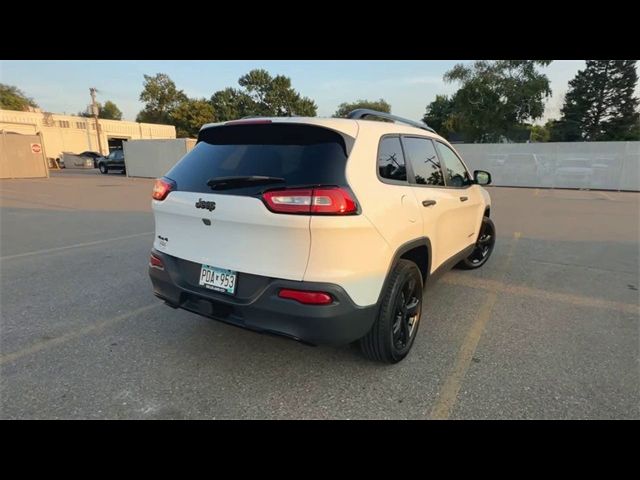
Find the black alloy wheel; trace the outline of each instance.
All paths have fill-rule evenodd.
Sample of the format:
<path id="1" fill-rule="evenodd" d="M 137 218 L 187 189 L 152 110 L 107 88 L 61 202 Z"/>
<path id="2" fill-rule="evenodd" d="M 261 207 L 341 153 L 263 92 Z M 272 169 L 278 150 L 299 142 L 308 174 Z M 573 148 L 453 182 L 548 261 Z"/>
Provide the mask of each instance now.
<path id="1" fill-rule="evenodd" d="M 420 323 L 422 313 L 423 281 L 422 272 L 414 262 L 407 259 L 400 259 L 391 272 L 384 289 L 379 312 L 370 330 L 359 342 L 363 353 L 369 359 L 391 364 L 396 363 L 405 358 L 411 349 L 415 340 Z"/>
<path id="2" fill-rule="evenodd" d="M 484 217 L 476 243 L 473 250 L 470 255 L 459 263 L 458 267 L 465 269 L 473 269 L 478 268 L 485 264 L 491 255 L 495 245 L 496 234 L 494 224 L 490 218 Z"/>
<path id="3" fill-rule="evenodd" d="M 420 317 L 420 313 L 422 294 L 422 287 L 415 277 L 410 277 L 404 282 L 397 300 L 394 321 L 392 327 L 392 334 L 393 344 L 396 350 L 401 354 L 410 345 L 417 328 Z"/>

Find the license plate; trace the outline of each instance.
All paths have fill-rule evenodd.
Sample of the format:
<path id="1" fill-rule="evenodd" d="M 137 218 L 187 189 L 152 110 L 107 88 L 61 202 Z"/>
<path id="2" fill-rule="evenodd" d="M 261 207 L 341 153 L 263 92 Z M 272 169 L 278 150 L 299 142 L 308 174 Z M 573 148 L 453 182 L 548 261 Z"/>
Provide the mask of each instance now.
<path id="1" fill-rule="evenodd" d="M 237 276 L 237 272 L 218 268 L 203 264 L 201 270 L 199 282 L 199 285 L 212 290 L 229 294 L 234 294 L 235 290 Z"/>

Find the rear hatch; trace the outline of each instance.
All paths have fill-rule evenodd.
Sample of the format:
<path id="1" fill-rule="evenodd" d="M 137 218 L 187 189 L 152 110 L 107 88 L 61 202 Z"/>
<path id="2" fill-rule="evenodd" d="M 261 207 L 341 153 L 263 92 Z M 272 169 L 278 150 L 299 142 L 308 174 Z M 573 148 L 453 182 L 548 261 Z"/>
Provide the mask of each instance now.
<path id="1" fill-rule="evenodd" d="M 189 261 L 238 272 L 292 280 L 303 280 L 310 249 L 310 215 L 272 212 L 263 196 L 264 192 L 313 187 L 320 185 L 346 186 L 345 169 L 351 137 L 318 125 L 257 120 L 233 122 L 201 130 L 196 146 L 169 171 L 163 179 L 171 185 L 171 192 L 162 200 L 153 200 L 156 229 L 154 247 L 161 252 Z"/>

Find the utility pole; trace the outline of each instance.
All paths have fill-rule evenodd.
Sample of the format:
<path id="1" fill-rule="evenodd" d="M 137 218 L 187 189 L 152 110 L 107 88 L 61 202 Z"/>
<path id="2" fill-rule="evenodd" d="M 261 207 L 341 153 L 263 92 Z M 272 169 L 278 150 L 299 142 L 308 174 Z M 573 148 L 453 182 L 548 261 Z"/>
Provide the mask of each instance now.
<path id="1" fill-rule="evenodd" d="M 97 89 L 93 87 L 90 88 L 90 93 L 92 100 L 92 112 L 94 117 L 99 148 L 99 152 L 102 156 L 103 153 L 101 141 L 100 129 L 99 125 L 98 116 L 98 108 L 96 102 L 96 95 Z"/>

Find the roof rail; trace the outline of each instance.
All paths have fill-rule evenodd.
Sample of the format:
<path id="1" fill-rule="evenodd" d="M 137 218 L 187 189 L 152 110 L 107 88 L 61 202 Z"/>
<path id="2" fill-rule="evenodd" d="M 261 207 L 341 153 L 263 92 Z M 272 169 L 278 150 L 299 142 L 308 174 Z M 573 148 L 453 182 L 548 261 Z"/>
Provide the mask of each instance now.
<path id="1" fill-rule="evenodd" d="M 350 112 L 346 117 L 350 119 L 363 119 L 368 116 L 373 116 L 385 119 L 391 120 L 435 133 L 435 130 L 422 122 L 415 121 L 387 113 L 368 109 L 357 109 Z"/>

